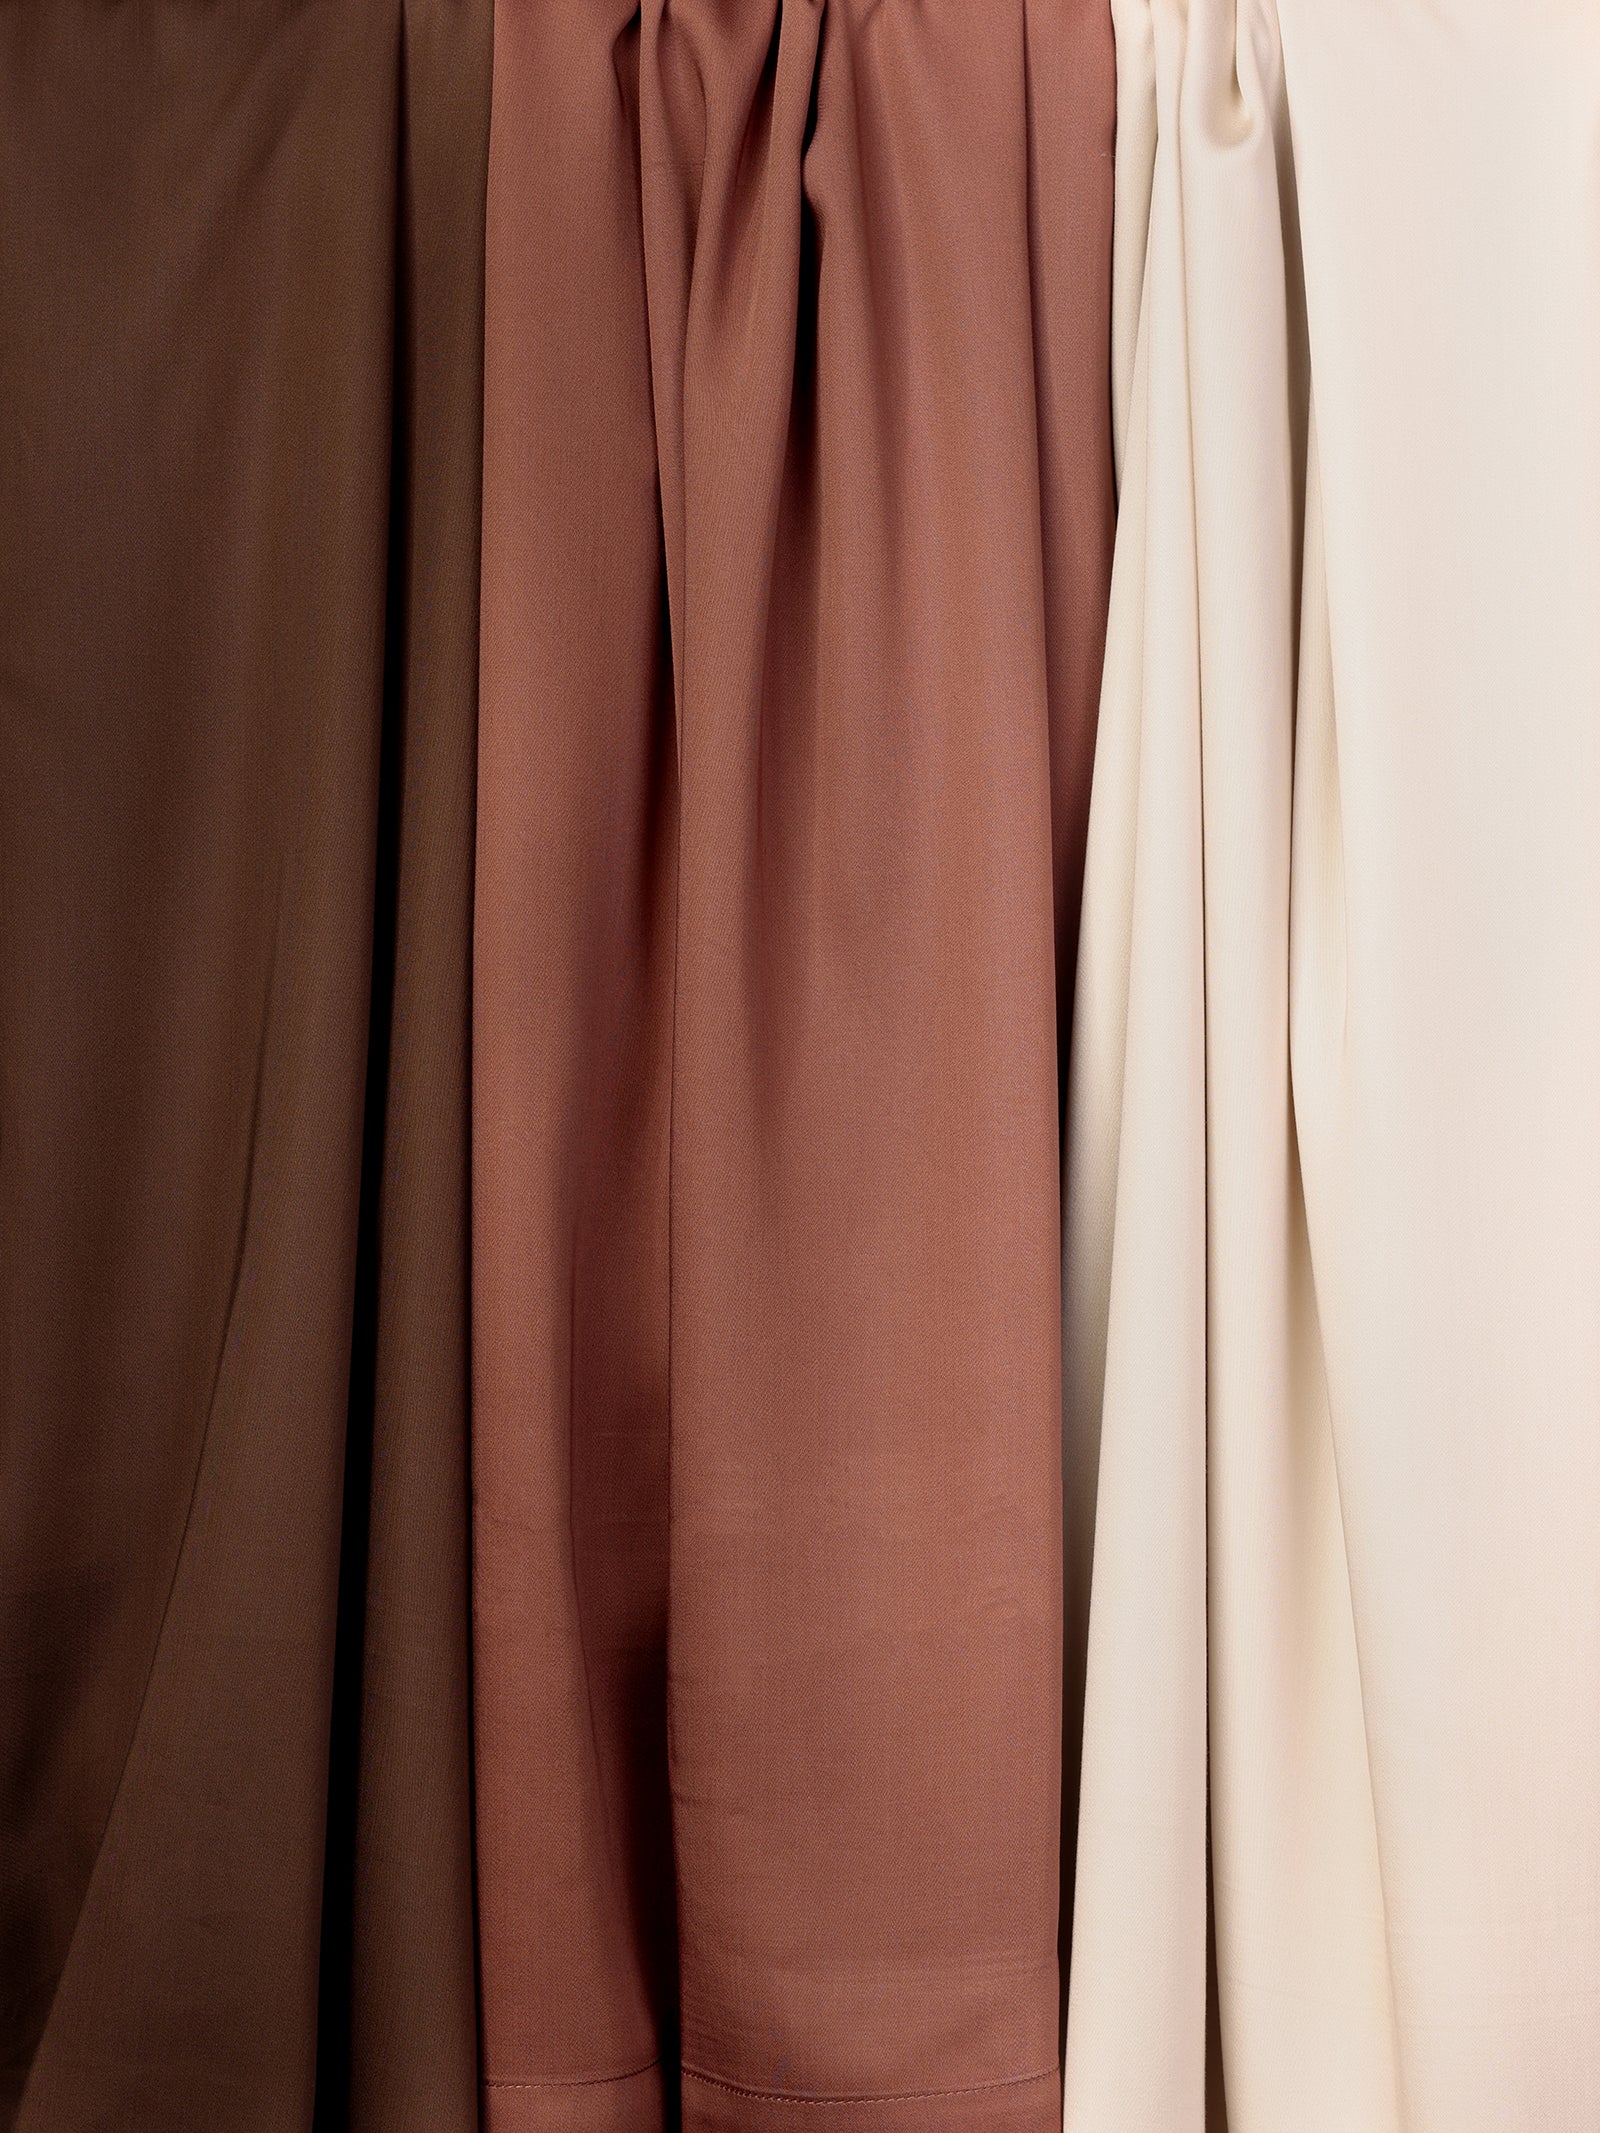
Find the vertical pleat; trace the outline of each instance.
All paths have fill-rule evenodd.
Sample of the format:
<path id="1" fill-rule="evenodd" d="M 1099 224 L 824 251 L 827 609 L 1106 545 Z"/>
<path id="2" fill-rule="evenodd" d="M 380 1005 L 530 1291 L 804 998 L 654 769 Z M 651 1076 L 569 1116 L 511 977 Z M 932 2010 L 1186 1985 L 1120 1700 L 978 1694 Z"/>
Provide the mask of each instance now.
<path id="1" fill-rule="evenodd" d="M 478 2119 L 477 2010 L 473 1901 L 469 1596 L 469 1064 L 482 444 L 484 218 L 493 18 L 491 0 L 402 0 L 395 239 L 394 362 L 385 669 L 369 1051 L 324 1900 L 317 2123 L 334 2133 L 475 2133 Z"/>
<path id="2" fill-rule="evenodd" d="M 1181 80 L 1182 0 L 1154 0 L 1146 77 L 1134 72 L 1119 6 L 1119 114 L 1149 98 L 1160 150 L 1150 191 L 1145 286 L 1121 435 L 1116 559 L 1097 746 L 1072 1045 L 1065 1243 L 1069 1650 L 1082 1653 L 1085 1699 L 1064 2075 L 1066 2126 L 1200 2133 L 1207 2124 L 1208 1905 L 1207 1870 L 1205 981 L 1194 474 L 1183 305 L 1183 200 L 1174 148 Z"/>
<path id="3" fill-rule="evenodd" d="M 1065 1126 L 1067 1075 L 1091 787 L 1109 598 L 1115 510 L 1109 404 L 1108 340 L 1113 250 L 1107 227 L 1118 122 L 1105 13 L 1096 7 L 1051 5 L 1031 4 L 1026 15 L 1031 273 L 1044 629 L 1050 744 L 1055 899 L 1059 1109 Z M 1064 1545 L 1083 1517 L 1082 1494 L 1092 1505 L 1092 1481 L 1078 1469 L 1063 1438 L 1064 1604 L 1060 1946 L 1063 2014 L 1070 1947 L 1083 1693 L 1083 1646 L 1075 1627 L 1087 1613 L 1089 1564 L 1085 1550 Z"/>
<path id="4" fill-rule="evenodd" d="M 503 0 L 497 8 L 488 218 L 481 716 L 474 980 L 474 1618 L 478 1873 L 486 2124 L 494 2129 L 657 2127 L 673 2047 L 673 1861 L 666 1773 L 667 1156 L 677 798 L 640 225 L 637 101 L 639 32 L 625 4 Z"/>

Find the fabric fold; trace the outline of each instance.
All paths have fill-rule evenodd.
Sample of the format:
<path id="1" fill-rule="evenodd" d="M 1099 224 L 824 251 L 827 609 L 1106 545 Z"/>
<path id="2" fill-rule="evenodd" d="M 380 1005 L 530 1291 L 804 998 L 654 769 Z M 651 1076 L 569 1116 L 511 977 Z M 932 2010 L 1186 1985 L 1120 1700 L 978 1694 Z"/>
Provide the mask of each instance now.
<path id="1" fill-rule="evenodd" d="M 373 968 L 332 1732 L 319 2015 L 317 2124 L 344 2133 L 468 2133 L 478 2122 L 478 2053 L 471 1768 L 469 1411 L 470 1013 L 482 447 L 484 228 L 493 21 L 491 0 L 406 0 L 400 12 L 393 388 L 383 724 L 377 799 Z"/>
<path id="2" fill-rule="evenodd" d="M 677 849 L 677 781 L 639 200 L 639 27 L 629 6 L 561 3 L 497 7 L 488 199 L 481 715 L 473 993 L 474 1627 L 477 1861 L 485 2124 L 490 2128 L 644 2128 L 661 2123 L 664 2059 L 674 2068 L 674 1883 L 666 1736 L 668 1324 L 668 1151 Z"/>

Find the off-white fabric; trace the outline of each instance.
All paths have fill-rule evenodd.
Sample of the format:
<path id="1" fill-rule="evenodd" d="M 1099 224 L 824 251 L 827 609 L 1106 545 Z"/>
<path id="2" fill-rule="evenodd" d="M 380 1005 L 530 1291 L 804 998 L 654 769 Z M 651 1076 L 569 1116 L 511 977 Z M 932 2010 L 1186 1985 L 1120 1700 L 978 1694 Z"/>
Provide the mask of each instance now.
<path id="1" fill-rule="evenodd" d="M 1066 1466 L 1069 1694 L 1086 1667 L 1065 2076 L 1068 2133 L 1476 2133 L 1600 2127 L 1600 6 L 1533 0 L 1119 0 L 1115 394 L 1122 490 L 1075 1014 L 1067 1151 Z"/>

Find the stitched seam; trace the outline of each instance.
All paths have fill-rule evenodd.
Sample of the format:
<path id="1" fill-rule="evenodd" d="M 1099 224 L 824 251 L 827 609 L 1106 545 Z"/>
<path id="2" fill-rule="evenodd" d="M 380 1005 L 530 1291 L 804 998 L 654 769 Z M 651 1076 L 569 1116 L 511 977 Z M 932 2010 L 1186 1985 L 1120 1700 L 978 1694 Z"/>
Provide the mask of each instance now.
<path id="1" fill-rule="evenodd" d="M 847 2104 L 885 2104 L 972 2095 L 1028 2085 L 1054 2078 L 1059 2069 L 1054 2065 L 1039 2072 L 949 2088 L 870 2093 L 856 2092 L 814 2095 L 756 2089 L 728 2081 L 686 2065 L 682 2069 L 683 2077 L 753 2101 L 824 2106 Z"/>
<path id="2" fill-rule="evenodd" d="M 485 2075 L 481 2085 L 487 2088 L 522 2090 L 550 2090 L 614 2084 L 634 2080 L 662 2065 L 659 2057 L 616 2074 L 599 2074 L 529 2080 L 510 2079 Z"/>

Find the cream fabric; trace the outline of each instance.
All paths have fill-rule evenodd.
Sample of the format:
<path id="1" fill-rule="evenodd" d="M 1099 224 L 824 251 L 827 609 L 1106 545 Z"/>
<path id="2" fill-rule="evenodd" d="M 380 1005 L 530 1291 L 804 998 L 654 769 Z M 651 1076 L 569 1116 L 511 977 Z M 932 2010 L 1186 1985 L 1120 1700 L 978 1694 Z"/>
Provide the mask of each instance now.
<path id="1" fill-rule="evenodd" d="M 1065 2072 L 1068 2132 L 1463 2133 L 1600 2126 L 1600 7 L 1572 0 L 1119 0 L 1115 372 L 1121 499 L 1069 1094 L 1065 1331 L 1068 1663 L 1086 1670 Z"/>

